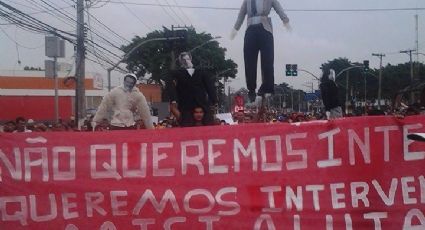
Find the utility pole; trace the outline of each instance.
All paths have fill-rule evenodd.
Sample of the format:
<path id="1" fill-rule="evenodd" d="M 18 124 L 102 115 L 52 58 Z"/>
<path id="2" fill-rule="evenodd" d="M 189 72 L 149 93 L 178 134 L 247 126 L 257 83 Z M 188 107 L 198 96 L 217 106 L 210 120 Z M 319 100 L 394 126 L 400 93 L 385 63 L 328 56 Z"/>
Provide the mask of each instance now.
<path id="1" fill-rule="evenodd" d="M 349 83 L 349 71 L 347 71 L 346 74 L 346 89 L 345 104 L 345 114 L 348 114 L 348 105 L 349 97 L 348 92 L 349 94 L 349 87 L 348 89 Z"/>
<path id="2" fill-rule="evenodd" d="M 301 90 L 298 90 L 298 112 L 301 112 Z"/>
<path id="3" fill-rule="evenodd" d="M 416 62 L 419 63 L 419 52 L 418 54 L 419 50 L 419 31 L 418 18 L 418 14 L 416 14 L 415 17 L 415 22 L 416 38 L 416 42 L 415 40 L 416 46 Z M 418 66 L 417 70 L 418 70 L 417 74 L 419 71 L 419 65 L 416 66 Z"/>
<path id="4" fill-rule="evenodd" d="M 380 64 L 379 77 L 378 81 L 379 79 L 378 94 L 378 109 L 381 109 L 381 98 L 382 88 L 381 90 L 382 82 L 382 61 L 383 57 L 387 56 L 384 54 L 379 54 L 373 53 L 372 56 L 376 56 L 380 58 Z"/>
<path id="5" fill-rule="evenodd" d="M 418 18 L 418 14 L 416 14 L 415 17 L 415 21 L 416 37 L 416 61 L 415 59 L 416 65 L 416 73 L 418 76 L 420 71 L 419 58 L 419 27 Z"/>
<path id="6" fill-rule="evenodd" d="M 232 109 L 232 102 L 230 90 L 230 84 L 228 87 L 228 95 L 229 109 L 230 114 L 232 111 L 231 107 Z"/>
<path id="7" fill-rule="evenodd" d="M 171 28 L 171 32 L 168 28 L 164 27 L 164 32 L 165 30 L 166 37 L 179 37 L 181 35 L 182 31 L 186 31 L 183 33 L 187 34 L 187 30 L 190 28 L 186 26 L 176 26 L 172 25 Z M 174 41 L 172 41 L 170 40 L 169 44 L 171 49 L 170 56 L 171 60 L 171 64 L 170 66 L 171 70 L 175 70 L 177 66 L 176 65 L 176 55 L 174 49 Z M 167 35 L 167 33 L 169 33 L 168 36 Z M 183 37 L 185 37 L 184 35 Z"/>
<path id="8" fill-rule="evenodd" d="M 291 87 L 291 108 L 293 113 L 294 107 L 294 101 L 293 94 L 293 90 Z"/>
<path id="9" fill-rule="evenodd" d="M 54 98 L 55 106 L 55 121 L 57 125 L 59 122 L 59 104 L 58 87 L 58 82 L 57 65 L 57 57 L 54 57 L 54 61 L 53 72 L 54 76 L 55 94 L 55 100 Z"/>
<path id="10" fill-rule="evenodd" d="M 412 85 L 414 80 L 413 65 L 412 56 L 412 52 L 417 51 L 415 50 L 410 49 L 410 50 L 399 51 L 401 52 L 399 53 L 404 53 L 409 54 L 410 60 L 410 69 L 411 69 L 410 71 L 411 79 L 411 83 Z M 413 91 L 412 93 L 411 91 L 411 104 L 413 104 L 415 100 L 414 95 Z"/>
<path id="11" fill-rule="evenodd" d="M 77 0 L 77 36 L 76 59 L 76 86 L 75 107 L 76 121 L 78 126 L 78 121 L 85 116 L 85 47 L 84 40 L 85 42 L 84 23 L 84 0 Z"/>

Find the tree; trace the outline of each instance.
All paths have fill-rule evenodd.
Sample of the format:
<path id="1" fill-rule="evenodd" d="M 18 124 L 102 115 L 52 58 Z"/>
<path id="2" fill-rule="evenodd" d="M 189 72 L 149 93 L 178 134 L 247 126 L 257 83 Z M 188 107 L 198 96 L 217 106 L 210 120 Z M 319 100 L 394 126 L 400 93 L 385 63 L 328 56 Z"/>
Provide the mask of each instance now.
<path id="1" fill-rule="evenodd" d="M 344 73 L 337 77 L 336 82 L 339 87 L 339 97 L 341 102 L 345 102 L 345 97 L 347 90 L 350 96 L 349 101 L 352 97 L 358 100 L 364 100 L 364 87 L 366 82 L 366 91 L 367 99 L 373 101 L 377 99 L 379 69 L 371 69 L 365 73 L 362 67 L 358 68 L 351 69 L 349 73 L 349 78 L 348 89 L 346 89 L 346 78 L 347 74 Z M 396 94 L 400 91 L 411 85 L 416 85 L 425 81 L 424 71 L 425 73 L 425 66 L 420 63 L 414 63 L 418 66 L 417 81 L 412 83 L 410 77 L 410 63 L 402 63 L 404 64 L 393 65 L 389 64 L 383 68 L 382 77 L 382 99 L 393 100 Z M 346 58 L 337 58 L 322 64 L 322 69 L 325 74 L 329 74 L 329 69 L 334 69 L 337 74 L 341 72 L 342 70 L 351 66 L 361 66 L 363 63 L 353 62 L 350 61 Z"/>
<path id="2" fill-rule="evenodd" d="M 404 64 L 393 65 L 389 64 L 383 68 L 382 79 L 382 92 L 383 98 L 394 99 L 397 93 L 402 90 L 408 88 L 413 88 L 420 85 L 420 84 L 425 82 L 425 65 L 421 63 L 415 63 L 419 72 L 415 72 L 415 76 L 416 80 L 413 82 L 411 82 L 410 69 L 410 63 L 402 63 Z M 405 97 L 408 98 L 409 92 L 406 92 Z"/>
<path id="3" fill-rule="evenodd" d="M 147 43 L 140 47 L 130 55 L 126 61 L 128 70 L 134 73 L 139 77 L 147 79 L 149 83 L 156 83 L 162 85 L 161 81 L 165 81 L 171 71 L 176 64 L 176 60 L 179 53 L 198 47 L 191 52 L 193 57 L 193 63 L 196 68 L 201 68 L 209 70 L 216 79 L 219 85 L 219 93 L 223 94 L 223 87 L 219 80 L 223 78 L 235 78 L 237 71 L 237 65 L 233 60 L 225 58 L 226 49 L 219 46 L 218 42 L 213 40 L 212 34 L 204 33 L 197 33 L 194 28 L 188 28 L 186 34 L 186 39 L 179 41 L 155 41 Z M 123 46 L 122 50 L 127 53 L 128 52 L 142 42 L 150 39 L 159 38 L 170 36 L 170 31 L 160 31 L 156 30 L 142 38 L 138 36 L 134 37 L 129 45 Z"/>

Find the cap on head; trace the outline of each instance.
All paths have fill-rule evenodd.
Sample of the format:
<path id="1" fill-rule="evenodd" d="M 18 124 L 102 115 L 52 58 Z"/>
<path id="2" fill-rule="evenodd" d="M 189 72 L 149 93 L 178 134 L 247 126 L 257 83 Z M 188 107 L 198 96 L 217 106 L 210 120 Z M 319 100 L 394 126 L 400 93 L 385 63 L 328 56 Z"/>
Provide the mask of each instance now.
<path id="1" fill-rule="evenodd" d="M 137 78 L 136 75 L 132 74 L 129 74 L 125 75 L 123 84 L 125 91 L 130 92 L 132 91 L 137 82 Z"/>
<path id="2" fill-rule="evenodd" d="M 128 77 L 133 78 L 137 83 L 137 76 L 135 74 L 129 73 L 130 74 L 126 74 L 124 78 L 124 79 Z"/>

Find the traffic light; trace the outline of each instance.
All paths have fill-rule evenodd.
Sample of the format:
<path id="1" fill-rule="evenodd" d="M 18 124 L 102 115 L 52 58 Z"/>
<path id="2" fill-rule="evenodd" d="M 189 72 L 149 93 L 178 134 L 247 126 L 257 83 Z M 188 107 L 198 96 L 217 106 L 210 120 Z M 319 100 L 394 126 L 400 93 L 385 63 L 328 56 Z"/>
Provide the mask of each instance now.
<path id="1" fill-rule="evenodd" d="M 363 61 L 364 71 L 368 71 L 369 69 L 369 60 L 365 60 Z"/>
<path id="2" fill-rule="evenodd" d="M 298 76 L 298 73 L 297 64 L 286 64 L 286 76 Z"/>
<path id="3" fill-rule="evenodd" d="M 298 73 L 297 64 L 293 64 L 292 67 L 292 76 L 298 76 Z"/>
<path id="4" fill-rule="evenodd" d="M 292 65 L 290 64 L 286 64 L 286 76 L 292 76 L 292 69 L 291 71 Z"/>

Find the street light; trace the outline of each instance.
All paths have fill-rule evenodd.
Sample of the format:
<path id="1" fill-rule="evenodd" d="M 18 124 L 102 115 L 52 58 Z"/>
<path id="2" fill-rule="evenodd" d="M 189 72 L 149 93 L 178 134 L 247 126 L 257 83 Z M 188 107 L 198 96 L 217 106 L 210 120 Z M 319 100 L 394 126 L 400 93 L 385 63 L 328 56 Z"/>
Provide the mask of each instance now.
<path id="1" fill-rule="evenodd" d="M 209 43 L 218 39 L 223 38 L 220 36 L 215 36 L 217 37 L 212 37 L 212 38 L 199 45 L 195 47 L 190 50 L 189 49 L 189 53 L 191 53 L 195 50 L 202 47 L 203 46 Z"/>
<path id="2" fill-rule="evenodd" d="M 382 61 L 383 57 L 387 56 L 384 54 L 379 54 L 373 53 L 372 56 L 376 56 L 380 58 L 380 64 L 379 77 L 379 81 L 378 85 L 379 83 L 378 94 L 378 109 L 382 108 L 380 107 L 381 103 L 381 98 L 382 86 L 381 88 L 382 80 Z"/>
<path id="3" fill-rule="evenodd" d="M 111 67 L 107 69 L 108 85 L 108 91 L 111 91 L 111 71 L 118 67 L 119 64 L 124 61 L 135 51 L 140 47 L 145 44 L 154 41 L 159 41 L 178 40 L 184 38 L 182 37 L 171 37 L 167 38 L 156 38 L 145 40 L 139 43 L 134 47 L 127 53 L 125 54 L 123 58 L 119 60 L 116 64 L 112 65 Z"/>
<path id="4" fill-rule="evenodd" d="M 346 77 L 346 87 L 345 85 L 346 90 L 345 107 L 345 113 L 348 114 L 348 94 L 349 88 L 348 90 L 349 76 L 349 70 L 357 68 L 363 68 L 363 66 L 361 65 L 354 65 L 356 66 L 351 66 L 344 69 L 339 72 L 335 77 L 335 81 L 342 73 L 347 72 Z"/>
<path id="5" fill-rule="evenodd" d="M 298 71 L 305 72 L 309 74 L 317 80 L 320 81 L 320 78 L 315 75 L 312 73 L 306 70 L 298 68 Z"/>

